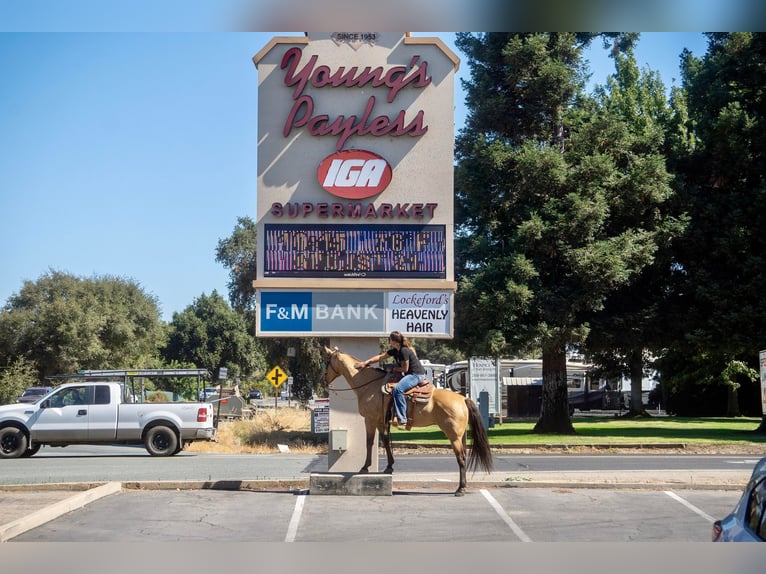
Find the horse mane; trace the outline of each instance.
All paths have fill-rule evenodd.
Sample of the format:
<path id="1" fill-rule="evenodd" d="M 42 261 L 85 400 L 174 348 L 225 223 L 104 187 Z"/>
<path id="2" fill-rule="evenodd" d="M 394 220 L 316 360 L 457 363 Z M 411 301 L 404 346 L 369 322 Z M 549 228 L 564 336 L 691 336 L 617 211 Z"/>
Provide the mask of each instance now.
<path id="1" fill-rule="evenodd" d="M 360 369 L 358 373 L 355 378 L 355 383 L 363 385 L 377 379 L 381 379 L 386 376 L 386 371 L 378 368 L 363 368 L 365 369 Z"/>

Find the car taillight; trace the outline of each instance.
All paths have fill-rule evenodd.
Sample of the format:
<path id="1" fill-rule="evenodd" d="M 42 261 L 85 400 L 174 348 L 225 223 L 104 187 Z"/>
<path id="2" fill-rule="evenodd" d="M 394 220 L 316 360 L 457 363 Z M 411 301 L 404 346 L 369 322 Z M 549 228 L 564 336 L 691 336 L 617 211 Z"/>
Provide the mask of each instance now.
<path id="1" fill-rule="evenodd" d="M 712 535 L 712 541 L 715 542 L 719 541 L 719 539 L 722 533 L 722 525 L 720 520 L 714 522 L 713 526 Z"/>
<path id="2" fill-rule="evenodd" d="M 197 418 L 197 422 L 207 422 L 208 418 L 208 414 L 206 406 L 198 409 Z"/>

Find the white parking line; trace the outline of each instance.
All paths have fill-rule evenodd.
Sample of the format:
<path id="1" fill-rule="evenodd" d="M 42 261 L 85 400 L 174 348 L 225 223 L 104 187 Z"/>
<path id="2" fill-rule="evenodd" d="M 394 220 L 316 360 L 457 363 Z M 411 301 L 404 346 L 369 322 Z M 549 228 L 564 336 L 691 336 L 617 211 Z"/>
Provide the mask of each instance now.
<path id="1" fill-rule="evenodd" d="M 501 518 L 510 528 L 522 542 L 533 542 L 525 533 L 513 520 L 491 494 L 485 489 L 481 489 L 480 491 L 485 498 Z"/>
<path id="2" fill-rule="evenodd" d="M 300 494 L 297 498 L 295 507 L 290 521 L 285 539 L 285 542 L 294 542 L 296 537 L 298 528 L 306 496 L 305 494 Z"/>
<path id="3" fill-rule="evenodd" d="M 687 501 L 681 497 L 670 491 L 663 491 L 670 497 L 679 502 L 694 512 L 707 520 L 712 523 L 715 522 L 715 518 L 712 517 L 698 508 Z"/>

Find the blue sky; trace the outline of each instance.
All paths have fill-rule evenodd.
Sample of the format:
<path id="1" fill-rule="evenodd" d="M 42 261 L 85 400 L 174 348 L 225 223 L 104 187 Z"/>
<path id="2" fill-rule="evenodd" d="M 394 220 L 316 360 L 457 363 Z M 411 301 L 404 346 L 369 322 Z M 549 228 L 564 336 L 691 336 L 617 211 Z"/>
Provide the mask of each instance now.
<path id="1" fill-rule="evenodd" d="M 200 296 L 216 290 L 227 298 L 227 270 L 214 261 L 217 242 L 231 234 L 240 215 L 256 218 L 257 142 L 257 72 L 251 59 L 276 33 L 4 33 L 0 34 L 0 251 L 0 306 L 28 280 L 34 281 L 51 269 L 85 277 L 107 275 L 135 279 L 145 292 L 156 297 L 166 322 Z M 678 57 L 684 47 L 703 56 L 707 40 L 699 33 L 654 32 L 643 35 L 636 52 L 639 65 L 659 71 L 666 86 L 678 81 Z M 601 84 L 613 65 L 597 41 L 589 57 L 595 81 Z M 459 129 L 466 117 L 459 82 L 456 88 L 456 124 Z M 437 34 L 459 55 L 452 34 Z M 468 69 L 463 64 L 458 75 L 467 77 Z"/>

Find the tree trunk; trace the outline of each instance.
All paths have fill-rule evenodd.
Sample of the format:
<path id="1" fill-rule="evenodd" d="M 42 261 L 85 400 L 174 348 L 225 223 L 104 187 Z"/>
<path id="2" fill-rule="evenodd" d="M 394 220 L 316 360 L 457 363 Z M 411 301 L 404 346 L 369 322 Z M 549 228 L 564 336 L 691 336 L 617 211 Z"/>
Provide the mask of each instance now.
<path id="1" fill-rule="evenodd" d="M 727 387 L 727 410 L 726 417 L 736 417 L 740 416 L 740 412 L 738 402 L 738 385 L 729 384 Z"/>
<path id="2" fill-rule="evenodd" d="M 566 355 L 564 345 L 554 347 L 543 349 L 542 370 L 543 375 L 542 408 L 540 417 L 533 430 L 534 433 L 567 434 L 576 434 L 569 415 L 567 388 Z"/>
<path id="3" fill-rule="evenodd" d="M 640 414 L 644 412 L 642 383 L 643 381 L 643 354 L 641 350 L 631 350 L 630 361 L 631 399 L 630 400 L 629 410 L 630 414 Z"/>

